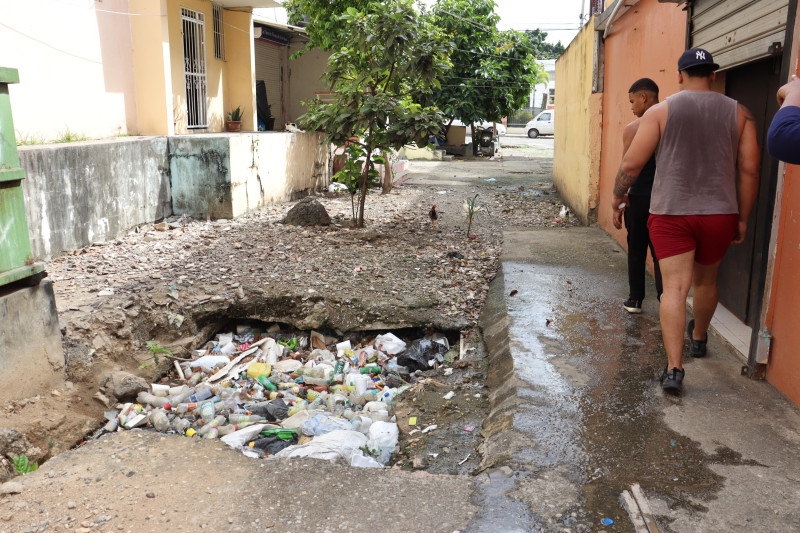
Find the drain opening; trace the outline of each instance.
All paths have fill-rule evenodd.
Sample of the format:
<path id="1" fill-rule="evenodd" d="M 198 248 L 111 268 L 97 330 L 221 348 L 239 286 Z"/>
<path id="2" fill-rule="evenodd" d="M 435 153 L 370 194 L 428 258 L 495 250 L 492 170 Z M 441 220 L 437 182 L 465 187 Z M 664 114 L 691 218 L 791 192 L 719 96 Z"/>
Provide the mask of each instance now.
<path id="1" fill-rule="evenodd" d="M 353 466 L 376 467 L 398 463 L 413 468 L 427 467 L 412 452 L 419 450 L 423 434 L 431 437 L 440 427 L 434 422 L 439 409 L 423 399 L 433 393 L 459 419 L 463 417 L 458 401 L 470 401 L 468 394 L 457 394 L 469 380 L 461 375 L 473 366 L 463 361 L 464 351 L 461 333 L 412 328 L 389 331 L 359 331 L 344 333 L 331 330 L 301 331 L 286 324 L 230 320 L 207 342 L 193 350 L 189 361 L 178 358 L 152 343 L 153 358 L 168 357 L 174 364 L 169 374 L 120 408 L 106 413 L 108 423 L 94 435 L 98 438 L 109 432 L 138 429 L 210 439 L 217 438 L 253 457 L 312 457 L 341 460 Z M 475 432 L 465 439 L 475 441 L 483 414 L 479 413 L 460 432 Z M 460 473 L 475 466 L 477 455 L 470 452 L 458 464 Z M 475 389 L 484 387 L 481 379 Z"/>

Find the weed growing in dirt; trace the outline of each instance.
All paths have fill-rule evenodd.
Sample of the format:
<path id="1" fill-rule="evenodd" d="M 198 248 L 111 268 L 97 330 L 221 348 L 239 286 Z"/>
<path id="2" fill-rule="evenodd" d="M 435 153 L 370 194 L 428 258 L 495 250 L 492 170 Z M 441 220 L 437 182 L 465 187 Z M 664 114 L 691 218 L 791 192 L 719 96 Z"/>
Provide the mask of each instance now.
<path id="1" fill-rule="evenodd" d="M 21 454 L 16 456 L 12 456 L 11 458 L 15 467 L 16 471 L 19 475 L 23 475 L 34 471 L 38 469 L 38 462 L 30 462 L 25 454 Z"/>
<path id="2" fill-rule="evenodd" d="M 172 352 L 169 349 L 162 347 L 157 343 L 153 341 L 147 341 L 146 343 L 153 358 L 153 363 L 145 363 L 139 366 L 140 369 L 145 368 L 149 366 L 154 363 L 158 366 L 159 362 L 158 354 L 161 353 L 167 354 L 169 356 L 173 356 Z"/>

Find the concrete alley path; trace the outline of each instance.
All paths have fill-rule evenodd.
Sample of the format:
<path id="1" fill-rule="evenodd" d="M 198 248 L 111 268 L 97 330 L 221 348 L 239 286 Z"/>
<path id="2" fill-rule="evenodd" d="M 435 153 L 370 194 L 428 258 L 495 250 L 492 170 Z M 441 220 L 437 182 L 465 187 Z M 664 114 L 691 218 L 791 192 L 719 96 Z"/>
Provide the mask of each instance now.
<path id="1" fill-rule="evenodd" d="M 620 504 L 620 494 L 636 482 L 642 486 L 661 532 L 800 531 L 798 445 L 800 441 L 799 411 L 768 384 L 740 377 L 741 363 L 718 338 L 710 337 L 708 358 L 686 361 L 685 393 L 679 398 L 661 392 L 657 378 L 665 362 L 652 279 L 642 315 L 630 315 L 620 306 L 627 289 L 625 254 L 600 228 L 505 229 L 501 273 L 493 282 L 481 320 L 488 349 L 492 412 L 484 427 L 484 473 L 478 479 L 486 503 L 470 531 L 634 531 L 630 520 Z M 604 526 L 601 519 L 613 519 L 614 525 Z"/>

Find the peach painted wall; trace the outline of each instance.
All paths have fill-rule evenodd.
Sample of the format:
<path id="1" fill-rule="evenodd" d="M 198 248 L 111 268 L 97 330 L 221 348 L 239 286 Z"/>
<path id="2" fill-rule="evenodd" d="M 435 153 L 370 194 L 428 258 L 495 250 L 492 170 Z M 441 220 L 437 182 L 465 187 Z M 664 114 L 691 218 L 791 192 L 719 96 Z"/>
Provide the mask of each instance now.
<path id="1" fill-rule="evenodd" d="M 615 22 L 605 42 L 605 63 L 601 153 L 598 210 L 598 223 L 620 243 L 626 247 L 626 233 L 624 229 L 616 230 L 613 226 L 610 206 L 615 179 L 622 155 L 622 135 L 624 127 L 634 119 L 628 99 L 628 90 L 633 82 L 643 77 L 649 77 L 659 85 L 661 99 L 678 91 L 677 59 L 684 50 L 685 39 L 686 13 L 673 3 L 660 3 L 656 0 L 642 0 Z"/>
<path id="2" fill-rule="evenodd" d="M 773 336 L 767 374 L 767 379 L 796 405 L 800 405 L 800 330 L 797 326 L 800 307 L 800 254 L 800 167 L 793 165 L 787 165 L 784 177 L 775 264 L 771 294 L 771 307 L 768 311 L 766 322 Z M 800 67 L 796 72 L 800 76 Z"/>

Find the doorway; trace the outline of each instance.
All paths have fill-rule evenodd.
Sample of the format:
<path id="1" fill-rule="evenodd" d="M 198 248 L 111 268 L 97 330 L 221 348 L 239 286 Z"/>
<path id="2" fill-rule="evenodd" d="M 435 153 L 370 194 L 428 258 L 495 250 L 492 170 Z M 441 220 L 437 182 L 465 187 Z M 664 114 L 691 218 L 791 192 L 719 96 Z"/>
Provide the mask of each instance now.
<path id="1" fill-rule="evenodd" d="M 777 173 L 776 165 L 766 150 L 766 135 L 771 120 L 778 108 L 775 95 L 779 87 L 780 56 L 747 64 L 725 72 L 725 94 L 747 107 L 755 117 L 758 140 L 761 151 L 761 159 L 759 193 L 748 224 L 746 239 L 742 244 L 731 246 L 721 264 L 718 281 L 720 303 L 751 328 L 759 315 L 761 301 L 763 272 L 766 267 L 766 254 L 768 249 Z"/>

